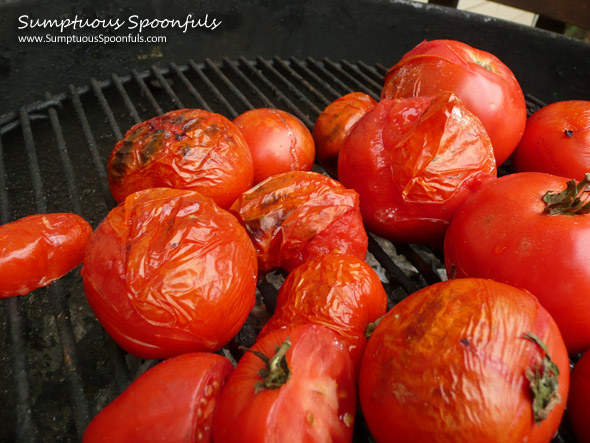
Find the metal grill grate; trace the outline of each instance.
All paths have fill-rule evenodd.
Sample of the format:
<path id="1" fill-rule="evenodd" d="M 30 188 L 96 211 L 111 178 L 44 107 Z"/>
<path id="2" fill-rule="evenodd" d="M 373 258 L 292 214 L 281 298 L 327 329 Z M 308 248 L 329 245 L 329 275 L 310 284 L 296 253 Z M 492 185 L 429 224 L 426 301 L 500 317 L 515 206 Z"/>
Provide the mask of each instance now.
<path id="1" fill-rule="evenodd" d="M 37 212 L 74 212 L 84 217 L 95 227 L 115 204 L 107 185 L 105 165 L 113 146 L 132 125 L 175 108 L 192 107 L 220 113 L 232 119 L 246 110 L 257 107 L 277 107 L 293 113 L 311 129 L 319 113 L 335 99 L 351 91 L 363 91 L 378 99 L 386 68 L 380 64 L 370 65 L 357 62 L 289 58 L 259 59 L 191 62 L 181 66 L 171 63 L 166 69 L 155 66 L 145 73 L 132 70 L 129 75 L 113 74 L 107 82 L 91 79 L 88 85 L 81 87 L 69 86 L 66 93 L 54 96 L 46 95 L 46 101 L 32 104 L 0 117 L 0 222 L 4 223 Z M 0 365 L 0 391 L 5 399 L 0 420 L 0 440 L 5 441 L 78 441 L 89 420 L 153 362 L 145 362 L 126 354 L 104 333 L 87 305 L 78 272 L 72 272 L 59 282 L 21 298 L 2 300 L 0 340 L 4 343 Z M 368 261 L 380 272 L 392 304 L 427 284 L 441 280 L 443 266 L 440 257 L 422 246 L 395 244 L 371 235 Z M 259 287 L 261 295 L 270 301 L 276 293 L 276 285 L 264 281 Z M 543 104 L 530 98 L 529 112 Z"/>

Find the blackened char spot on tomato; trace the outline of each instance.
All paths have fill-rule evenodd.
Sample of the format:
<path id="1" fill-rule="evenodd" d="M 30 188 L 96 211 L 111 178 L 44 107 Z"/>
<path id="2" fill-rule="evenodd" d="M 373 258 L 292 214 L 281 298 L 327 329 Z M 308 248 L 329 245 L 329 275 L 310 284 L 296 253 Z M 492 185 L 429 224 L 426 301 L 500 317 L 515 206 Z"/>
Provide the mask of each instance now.
<path id="1" fill-rule="evenodd" d="M 198 118 L 193 118 L 185 121 L 183 125 L 180 128 L 183 134 L 185 134 L 194 128 L 195 128 L 201 125 L 205 120 L 205 118 L 201 117 L 196 117 Z"/>
<path id="2" fill-rule="evenodd" d="M 108 167 L 111 178 L 117 181 L 120 181 L 126 170 L 133 151 L 134 142 L 126 140 L 123 140 L 121 147 L 116 151 L 113 160 Z"/>
<path id="3" fill-rule="evenodd" d="M 146 164 L 156 153 L 160 151 L 163 145 L 163 141 L 165 133 L 162 131 L 156 131 L 153 135 L 149 141 L 139 153 L 142 164 Z"/>
<path id="4" fill-rule="evenodd" d="M 573 137 L 573 131 L 570 129 L 566 129 L 564 132 L 564 134 L 568 137 Z"/>

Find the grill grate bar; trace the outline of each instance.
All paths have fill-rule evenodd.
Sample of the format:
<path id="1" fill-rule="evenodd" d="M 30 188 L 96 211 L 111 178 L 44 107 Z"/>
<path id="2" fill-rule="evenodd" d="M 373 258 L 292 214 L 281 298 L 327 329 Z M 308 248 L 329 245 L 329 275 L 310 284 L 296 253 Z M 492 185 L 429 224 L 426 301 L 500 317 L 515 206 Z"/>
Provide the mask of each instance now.
<path id="1" fill-rule="evenodd" d="M 44 213 L 47 212 L 47 205 L 46 198 L 43 192 L 43 188 L 41 180 L 40 171 L 38 160 L 35 150 L 33 136 L 28 113 L 21 107 L 19 114 L 28 161 L 29 170 L 31 174 L 34 196 L 37 208 L 40 213 Z"/>
<path id="2" fill-rule="evenodd" d="M 176 108 L 180 109 L 185 107 L 183 103 L 176 94 L 172 88 L 169 83 L 164 77 L 161 71 L 156 65 L 152 65 L 151 70 L 155 76 L 161 86 L 167 94 Z"/>
<path id="3" fill-rule="evenodd" d="M 112 131 L 116 139 L 118 140 L 122 139 L 122 134 L 120 129 L 117 123 L 113 113 L 104 95 L 100 86 L 96 80 L 93 77 L 91 80 L 91 85 L 92 89 L 102 108 L 106 116 Z"/>
<path id="4" fill-rule="evenodd" d="M 262 100 L 266 107 L 274 107 L 272 102 L 242 71 L 238 68 L 234 62 L 229 60 L 228 58 L 224 58 L 223 60 L 226 66 L 229 66 L 235 74 L 237 74 L 241 81 L 242 81 Z"/>
<path id="5" fill-rule="evenodd" d="M 364 73 L 356 66 L 346 60 L 341 60 L 341 64 L 356 74 L 361 77 L 362 81 L 361 84 L 365 84 L 365 82 L 373 86 L 377 90 L 381 90 L 382 85 L 378 83 Z"/>
<path id="6" fill-rule="evenodd" d="M 228 86 L 232 93 L 236 95 L 245 106 L 249 109 L 253 109 L 254 107 L 252 104 L 244 95 L 229 79 L 218 67 L 215 63 L 208 58 L 206 58 L 205 61 L 206 65 Z M 233 112 L 230 111 L 233 119 L 239 115 L 234 109 Z M 231 105 L 227 104 L 231 107 Z"/>
<path id="7" fill-rule="evenodd" d="M 318 70 L 327 77 L 328 77 L 331 83 L 336 84 L 346 93 L 350 92 L 354 92 L 354 89 L 349 86 L 331 72 L 323 65 L 319 62 L 311 57 L 308 57 L 308 62 L 310 63 Z M 344 94 L 339 94 L 342 95 Z"/>
<path id="8" fill-rule="evenodd" d="M 121 81 L 121 80 L 117 74 L 113 73 L 111 77 L 114 85 L 121 96 L 133 120 L 136 124 L 142 121 L 133 103 L 125 89 Z"/>
<path id="9" fill-rule="evenodd" d="M 380 71 L 382 76 L 385 76 L 389 69 L 380 63 L 377 63 L 374 65 L 376 70 Z"/>
<path id="10" fill-rule="evenodd" d="M 319 100 L 321 101 L 324 106 L 326 106 L 332 102 L 328 99 L 304 78 L 291 67 L 288 62 L 284 60 L 277 56 L 274 58 L 275 62 L 285 69 L 291 76 L 297 80 Z M 319 116 L 320 111 L 319 109 L 317 113 Z"/>
<path id="11" fill-rule="evenodd" d="M 323 80 L 316 74 L 307 66 L 300 60 L 294 57 L 290 58 L 291 63 L 295 64 L 311 78 L 322 85 L 335 99 L 339 98 L 343 95 L 334 89 L 329 84 Z"/>
<path id="12" fill-rule="evenodd" d="M 418 271 L 424 278 L 427 284 L 433 284 L 441 281 L 440 276 L 436 273 L 434 271 L 431 265 L 426 262 L 412 247 L 411 245 L 402 243 L 394 243 L 396 250 L 406 257 L 410 262 Z"/>
<path id="13" fill-rule="evenodd" d="M 357 89 L 370 95 L 376 100 L 379 100 L 379 96 L 372 90 L 368 88 L 365 84 L 347 72 L 330 59 L 324 58 L 324 62 L 334 70 L 344 77 L 351 81 Z M 378 89 L 380 90 L 382 86 L 378 85 Z"/>
<path id="14" fill-rule="evenodd" d="M 209 90 L 214 93 L 216 99 L 227 108 L 232 116 L 234 117 L 238 115 L 237 111 L 233 107 L 225 98 L 221 93 L 217 87 L 209 78 L 205 73 L 202 67 L 198 65 L 192 60 L 190 60 L 189 64 L 193 71 L 198 74 L 199 78 L 203 81 Z"/>
<path id="15" fill-rule="evenodd" d="M 171 68 L 175 73 L 181 80 L 185 86 L 197 101 L 201 107 L 203 109 L 207 111 L 212 112 L 211 108 L 205 100 L 186 76 L 175 63 L 171 63 Z"/>
<path id="16" fill-rule="evenodd" d="M 148 100 L 154 109 L 157 115 L 163 114 L 163 110 L 159 105 L 152 93 L 145 83 L 144 79 L 140 76 L 136 69 L 132 69 L 132 75 L 136 82 L 139 86 L 142 93 Z"/>
<path id="17" fill-rule="evenodd" d="M 383 78 L 384 76 L 378 72 L 378 71 L 374 66 L 370 66 L 362 61 L 358 61 L 357 64 L 358 67 L 363 69 L 367 74 L 372 76 L 374 80 L 378 83 L 378 89 L 381 89 L 383 85 Z"/>

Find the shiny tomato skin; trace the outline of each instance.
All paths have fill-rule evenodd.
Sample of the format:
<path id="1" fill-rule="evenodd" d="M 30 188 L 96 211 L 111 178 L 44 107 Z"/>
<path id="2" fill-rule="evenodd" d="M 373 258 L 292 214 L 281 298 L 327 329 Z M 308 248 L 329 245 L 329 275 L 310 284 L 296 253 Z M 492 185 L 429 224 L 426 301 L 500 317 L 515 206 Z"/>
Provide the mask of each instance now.
<path id="1" fill-rule="evenodd" d="M 186 352 L 217 350 L 231 339 L 242 326 L 255 302 L 257 268 L 255 251 L 246 232 L 234 217 L 198 192 L 163 188 L 152 188 L 132 194 L 121 204 L 111 211 L 95 231 L 85 256 L 82 272 L 85 293 L 91 307 L 104 328 L 123 349 L 141 358 L 163 359 Z"/>
<path id="2" fill-rule="evenodd" d="M 194 190 L 214 200 L 222 208 L 227 209 L 240 194 L 252 186 L 253 180 L 253 167 L 251 155 L 246 142 L 240 132 L 231 121 L 222 115 L 198 109 L 179 109 L 134 125 L 115 146 L 109 158 L 107 168 L 109 187 L 115 200 L 120 203 L 133 192 L 154 187 L 168 187 L 180 189 Z"/>
<path id="3" fill-rule="evenodd" d="M 92 229 L 88 222 L 78 215 L 71 213 L 48 213 L 31 215 L 4 225 L 0 226 L 0 298 L 27 294 L 35 289 L 46 286 L 63 276 L 81 263 L 92 233 Z"/>
<path id="4" fill-rule="evenodd" d="M 590 397 L 590 351 L 586 351 L 575 365 L 571 373 L 570 386 L 570 391 L 568 399 L 568 414 L 575 434 L 579 443 L 586 443 L 590 442 L 590 409 L 588 406 L 588 400 Z"/>
<path id="5" fill-rule="evenodd" d="M 392 98 L 434 95 L 442 91 L 453 91 L 463 102 L 468 109 L 481 120 L 492 142 L 497 166 L 501 165 L 515 149 L 522 135 L 526 122 L 526 104 L 522 90 L 512 71 L 494 55 L 472 47 L 464 43 L 451 40 L 436 40 L 422 42 L 403 56 L 401 60 L 387 72 L 381 98 Z"/>
<path id="6" fill-rule="evenodd" d="M 507 175 L 487 184 L 467 199 L 455 216 L 445 238 L 444 250 L 447 272 L 458 277 L 474 277 L 489 278 L 528 290 L 534 294 L 557 322 L 570 353 L 580 352 L 590 347 L 590 295 L 588 291 L 590 283 L 590 215 L 549 215 L 544 212 L 545 204 L 541 199 L 548 190 L 559 192 L 565 189 L 567 179 L 542 173 L 525 172 Z"/>
<path id="7" fill-rule="evenodd" d="M 317 325 L 300 325 L 293 328 L 274 331 L 255 343 L 252 349 L 271 357 L 275 354 L 276 348 L 289 338 L 291 345 L 286 357 L 290 373 L 288 381 L 278 389 L 265 389 L 255 394 L 255 385 L 262 380 L 258 373 L 265 366 L 258 356 L 248 352 L 242 357 L 223 390 L 215 411 L 213 421 L 213 438 L 216 443 L 260 442 L 273 443 L 326 442 L 351 442 L 352 437 L 356 405 L 356 393 L 353 366 L 346 347 L 330 329 Z"/>
<path id="8" fill-rule="evenodd" d="M 383 99 L 375 108 L 360 119 L 345 142 L 339 157 L 338 176 L 343 185 L 356 190 L 360 196 L 360 205 L 363 219 L 368 230 L 395 241 L 436 245 L 442 244 L 444 233 L 454 213 L 467 196 L 483 183 L 496 178 L 496 169 L 491 144 L 482 125 L 453 94 L 443 94 L 438 96 L 397 99 Z"/>
<path id="9" fill-rule="evenodd" d="M 315 144 L 311 133 L 301 121 L 288 112 L 271 108 L 257 108 L 245 112 L 236 117 L 233 121 L 243 135 L 250 149 L 252 155 L 254 168 L 254 185 L 273 175 L 285 172 L 298 170 L 305 171 L 311 170 L 315 159 Z"/>
<path id="10" fill-rule="evenodd" d="M 260 272 L 266 272 L 279 267 L 289 272 L 314 257 L 332 252 L 346 253 L 364 259 L 367 251 L 368 239 L 363 223 L 359 207 L 359 195 L 353 190 L 344 188 L 339 182 L 316 172 L 306 171 L 293 171 L 272 176 L 246 192 L 229 209 L 245 226 L 256 249 Z"/>
<path id="11" fill-rule="evenodd" d="M 214 409 L 222 389 L 233 370 L 233 366 L 227 358 L 212 353 L 187 353 L 166 360 L 149 369 L 141 375 L 117 397 L 97 414 L 86 429 L 83 438 L 83 443 L 116 442 L 127 442 L 136 441 L 149 442 L 168 441 L 179 442 L 211 441 L 211 427 Z"/>
<path id="12" fill-rule="evenodd" d="M 590 172 L 590 101 L 575 100 L 552 103 L 540 109 L 528 118 L 523 136 L 511 159 L 512 169 L 517 172 L 533 171 L 549 173 L 554 175 L 582 180 L 586 172 Z"/>
<path id="13" fill-rule="evenodd" d="M 336 174 L 337 168 L 338 155 L 345 140 L 348 136 L 354 126 L 362 116 L 375 107 L 377 103 L 370 95 L 360 92 L 352 92 L 341 97 L 334 101 L 325 108 L 316 120 L 313 130 L 313 136 L 316 148 L 316 155 L 318 162 L 328 170 L 331 174 Z"/>
<path id="14" fill-rule="evenodd" d="M 365 333 L 367 326 L 385 314 L 387 306 L 387 296 L 378 275 L 367 263 L 356 257 L 345 254 L 330 253 L 313 259 L 299 266 L 287 276 L 278 293 L 274 313 L 259 334 L 259 338 L 277 329 L 285 329 L 294 325 L 311 323 L 325 326 L 336 332 L 341 340 L 347 345 L 355 367 L 358 367 L 366 342 Z"/>
<path id="15" fill-rule="evenodd" d="M 431 442 L 549 442 L 560 424 L 567 398 L 569 382 L 569 363 L 566 349 L 555 322 L 530 293 L 491 280 L 477 279 L 458 279 L 429 286 L 411 295 L 392 308 L 381 321 L 369 339 L 361 365 L 359 392 L 362 410 L 370 431 L 376 441 Z M 545 353 L 538 344 L 524 337 L 524 333 L 533 333 L 547 345 L 550 357 L 560 370 L 557 392 L 561 397 L 544 420 L 537 425 L 534 420 L 530 384 L 525 374 L 527 369 L 539 369 Z"/>

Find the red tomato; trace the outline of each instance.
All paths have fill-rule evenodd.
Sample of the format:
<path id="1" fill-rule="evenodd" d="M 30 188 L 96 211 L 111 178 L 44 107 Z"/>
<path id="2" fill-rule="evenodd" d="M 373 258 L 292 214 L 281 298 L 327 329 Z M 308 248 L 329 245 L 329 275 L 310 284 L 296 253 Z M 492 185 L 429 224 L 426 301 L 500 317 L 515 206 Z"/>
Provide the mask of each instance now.
<path id="1" fill-rule="evenodd" d="M 83 443 L 106 442 L 158 441 L 183 442 L 211 441 L 211 427 L 214 409 L 222 389 L 233 369 L 232 364 L 224 357 L 210 353 L 188 353 L 170 359 L 160 363 L 145 372 L 114 400 L 99 412 L 86 429 L 83 438 Z"/>
<path id="2" fill-rule="evenodd" d="M 234 119 L 234 123 L 242 133 L 251 151 L 254 167 L 254 183 L 256 184 L 273 175 L 285 172 L 298 170 L 307 171 L 311 170 L 314 162 L 315 154 L 315 148 L 314 141 L 310 132 L 304 124 L 294 116 L 284 111 L 270 108 L 260 108 L 247 111 Z"/>
<path id="3" fill-rule="evenodd" d="M 454 213 L 467 196 L 484 182 L 497 177 L 491 144 L 481 124 L 454 95 L 444 94 L 436 97 L 423 97 L 391 100 L 384 99 L 358 122 L 347 139 L 340 154 L 338 166 L 338 176 L 344 186 L 355 189 L 360 195 L 361 210 L 366 227 L 371 231 L 395 241 L 437 244 L 441 243 L 446 229 Z"/>
<path id="4" fill-rule="evenodd" d="M 534 113 L 527 121 L 523 136 L 512 157 L 512 169 L 519 172 L 526 171 L 546 172 L 555 175 L 582 180 L 586 172 L 590 172 L 590 101 L 584 101 L 579 100 L 557 102 L 546 106 Z"/>
<path id="5" fill-rule="evenodd" d="M 58 279 L 80 264 L 92 233 L 92 228 L 84 219 L 74 213 L 53 213 L 32 215 L 7 224 L 0 226 L 0 298 L 27 294 L 35 289 L 46 286 Z"/>
<path id="6" fill-rule="evenodd" d="M 213 438 L 216 443 L 259 442 L 352 442 L 356 402 L 356 392 L 352 362 L 345 346 L 330 329 L 316 325 L 302 325 L 291 329 L 275 331 L 256 343 L 252 350 L 265 356 L 273 370 L 268 372 L 268 367 L 258 355 L 247 353 L 242 357 L 223 390 L 214 413 L 213 424 Z"/>
<path id="7" fill-rule="evenodd" d="M 491 280 L 475 279 L 460 279 L 436 284 L 414 293 L 392 308 L 381 321 L 369 339 L 361 364 L 359 393 L 363 414 L 371 433 L 377 441 L 426 442 L 549 442 L 558 429 L 566 404 L 569 382 L 569 363 L 566 349 L 555 322 L 531 294 Z M 544 396 L 532 394 L 542 383 L 547 391 Z"/>
<path id="8" fill-rule="evenodd" d="M 245 140 L 233 123 L 221 115 L 198 109 L 182 109 L 169 112 L 133 126 L 116 145 L 110 156 L 107 167 L 109 185 L 114 198 L 117 202 L 121 202 L 131 193 L 144 189 L 156 187 L 168 187 L 193 190 L 213 199 L 221 208 L 228 208 L 240 194 L 251 187 L 253 182 L 253 168 L 251 155 Z"/>
<path id="9" fill-rule="evenodd" d="M 294 171 L 273 176 L 246 192 L 229 208 L 244 224 L 256 248 L 260 270 L 265 272 L 277 267 L 281 267 L 289 272 L 301 264 L 315 257 L 332 252 L 346 253 L 364 259 L 367 251 L 368 239 L 363 224 L 359 208 L 359 196 L 355 191 L 344 188 L 339 182 L 315 172 Z"/>
<path id="10" fill-rule="evenodd" d="M 153 188 L 132 194 L 121 204 L 110 212 L 94 233 L 86 254 L 82 271 L 85 292 L 91 307 L 104 328 L 122 348 L 139 357 L 160 359 L 186 352 L 216 350 L 225 344 L 239 331 L 255 302 L 257 270 L 255 251 L 245 230 L 232 215 L 221 209 L 211 200 L 194 191 L 177 190 L 169 188 Z"/>
<path id="11" fill-rule="evenodd" d="M 446 235 L 444 249 L 447 272 L 458 277 L 476 277 L 489 278 L 528 290 L 534 294 L 557 322 L 570 353 L 576 353 L 590 348 L 590 268 L 590 214 L 575 214 L 575 207 L 559 215 L 559 207 L 554 207 L 555 215 L 544 212 L 548 206 L 542 199 L 548 191 L 559 193 L 566 188 L 567 179 L 540 173 L 529 172 L 506 175 L 483 187 L 468 199 L 456 214 Z"/>
<path id="12" fill-rule="evenodd" d="M 366 341 L 365 332 L 367 326 L 385 314 L 387 306 L 387 297 L 380 279 L 372 268 L 359 258 L 343 254 L 328 254 L 315 258 L 299 266 L 287 276 L 278 293 L 275 310 L 272 316 L 260 333 L 259 338 L 274 330 L 287 328 L 297 324 L 315 323 L 328 327 L 337 333 L 342 341 L 347 345 L 355 367 L 358 367 Z"/>
<path id="13" fill-rule="evenodd" d="M 567 407 L 570 419 L 575 434 L 579 443 L 586 443 L 590 442 L 590 408 L 587 401 L 590 397 L 590 351 L 586 351 L 574 367 L 571 373 L 570 390 Z"/>
<path id="14" fill-rule="evenodd" d="M 453 91 L 463 102 L 467 108 L 481 120 L 491 140 L 493 146 L 497 165 L 501 165 L 515 149 L 522 135 L 526 121 L 526 104 L 522 90 L 511 70 L 494 55 L 471 47 L 461 42 L 449 40 L 423 41 L 403 56 L 401 60 L 387 72 L 381 98 L 391 98 L 425 96 L 435 95 L 442 91 Z"/>
<path id="15" fill-rule="evenodd" d="M 313 131 L 313 136 L 315 143 L 318 162 L 333 174 L 336 174 L 337 168 L 338 155 L 345 140 L 348 136 L 359 119 L 376 106 L 377 102 L 369 95 L 361 92 L 352 92 L 337 99 L 325 108 L 316 121 Z"/>

